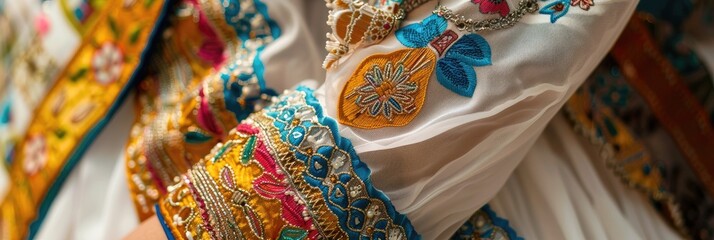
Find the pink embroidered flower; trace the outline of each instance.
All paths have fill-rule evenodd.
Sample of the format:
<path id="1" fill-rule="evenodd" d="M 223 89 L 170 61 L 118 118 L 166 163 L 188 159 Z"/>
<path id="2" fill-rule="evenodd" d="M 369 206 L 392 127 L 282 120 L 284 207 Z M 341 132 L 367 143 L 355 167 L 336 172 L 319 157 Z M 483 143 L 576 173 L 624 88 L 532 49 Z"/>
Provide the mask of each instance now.
<path id="1" fill-rule="evenodd" d="M 46 35 L 50 28 L 50 22 L 48 16 L 44 13 L 40 13 L 35 17 L 34 22 L 34 26 L 37 32 L 41 37 Z"/>
<path id="2" fill-rule="evenodd" d="M 484 14 L 487 14 L 498 13 L 503 17 L 507 16 L 509 14 L 510 10 L 510 9 L 506 0 L 470 0 L 475 4 L 479 4 L 479 11 Z M 571 0 L 574 1 L 579 1 L 577 0 Z"/>
<path id="3" fill-rule="evenodd" d="M 594 0 L 571 0 L 571 6 L 578 6 L 582 9 L 587 11 L 590 7 L 594 5 Z"/>
<path id="4" fill-rule="evenodd" d="M 29 138 L 24 147 L 24 159 L 23 163 L 24 171 L 30 176 L 34 175 L 46 165 L 48 159 L 47 154 L 47 148 L 46 139 L 41 135 L 36 135 Z"/>
<path id="5" fill-rule="evenodd" d="M 92 68 L 94 69 L 96 82 L 97 81 L 103 85 L 107 85 L 117 80 L 121 74 L 123 67 L 123 55 L 120 49 L 114 44 L 110 42 L 105 42 L 99 50 L 95 51 L 92 61 Z"/>

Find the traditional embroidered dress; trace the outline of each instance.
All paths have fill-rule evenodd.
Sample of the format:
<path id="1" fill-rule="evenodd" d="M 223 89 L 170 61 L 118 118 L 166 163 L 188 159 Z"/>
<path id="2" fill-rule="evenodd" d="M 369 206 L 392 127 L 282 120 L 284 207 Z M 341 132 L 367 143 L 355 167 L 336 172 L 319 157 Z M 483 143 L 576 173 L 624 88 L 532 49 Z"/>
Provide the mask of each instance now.
<path id="1" fill-rule="evenodd" d="M 330 10 L 326 73 L 320 70 L 319 52 L 305 22 L 308 2 L 247 0 L 153 1 L 112 1 L 94 11 L 104 17 L 95 21 L 96 27 L 81 31 L 83 39 L 75 55 L 57 75 L 57 83 L 45 97 L 12 158 L 10 192 L 2 210 L 5 238 L 119 238 L 156 211 L 169 238 L 293 238 L 470 239 L 519 239 L 519 235 L 500 214 L 504 207 L 482 207 L 495 195 L 526 154 L 548 122 L 604 56 L 626 23 L 636 3 L 628 1 L 568 1 L 379 1 L 327 1 Z M 282 93 L 306 79 L 326 80 L 315 90 L 304 87 Z M 498 24 L 475 25 L 454 17 L 453 13 L 477 20 L 504 19 Z M 90 11 L 80 11 L 75 20 L 82 23 Z M 531 230 L 526 237 L 539 238 Z M 575 235 L 553 235 L 555 239 Z"/>

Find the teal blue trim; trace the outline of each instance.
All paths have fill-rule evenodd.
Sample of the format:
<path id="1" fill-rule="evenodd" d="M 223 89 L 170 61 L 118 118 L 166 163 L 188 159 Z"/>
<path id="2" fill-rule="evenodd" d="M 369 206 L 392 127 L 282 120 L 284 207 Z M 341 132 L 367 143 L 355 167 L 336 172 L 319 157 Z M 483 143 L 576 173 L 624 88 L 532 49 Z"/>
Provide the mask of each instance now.
<path id="1" fill-rule="evenodd" d="M 163 214 L 158 214 L 161 212 L 158 204 L 156 204 L 154 208 L 155 208 L 156 215 L 168 240 L 175 240 L 175 238 L 172 233 L 163 216 Z"/>
<path id="2" fill-rule="evenodd" d="M 453 240 L 470 240 L 475 238 L 480 239 L 490 239 L 494 238 L 495 231 L 498 227 L 505 232 L 506 236 L 502 236 L 504 240 L 524 240 L 524 238 L 518 236 L 517 232 L 510 225 L 508 220 L 500 217 L 492 210 L 488 204 L 486 204 L 480 209 L 455 232 L 450 239 Z M 480 219 L 481 214 L 481 213 L 485 213 L 488 219 Z M 480 220 L 486 220 L 483 222 L 479 223 Z M 479 219 L 475 219 L 474 217 L 479 218 Z"/>
<path id="3" fill-rule="evenodd" d="M 29 229 L 28 239 L 34 239 L 40 228 L 53 202 L 66 179 L 96 137 L 111 119 L 114 114 L 122 104 L 135 83 L 138 81 L 139 75 L 144 66 L 153 41 L 157 36 L 168 11 L 174 0 L 166 0 L 163 6 L 147 41 L 147 45 L 141 54 L 139 64 L 113 104 L 106 115 L 93 127 L 81 141 L 76 150 L 70 156 L 67 162 L 63 167 L 60 173 L 51 186 L 40 206 L 37 218 L 30 224 Z"/>
<path id="4" fill-rule="evenodd" d="M 238 0 L 227 0 L 227 5 L 224 6 L 224 16 L 226 23 L 232 27 L 241 41 L 240 48 L 245 48 L 246 41 L 250 39 L 251 25 L 251 21 L 258 15 L 262 15 L 263 19 L 270 31 L 269 34 L 259 34 L 254 37 L 264 39 L 270 37 L 274 40 L 280 37 L 281 30 L 277 23 L 269 17 L 267 5 L 259 0 L 253 0 L 253 4 L 255 8 L 255 12 L 241 12 L 243 8 Z M 261 94 L 265 94 L 273 96 L 277 96 L 276 92 L 268 87 L 264 78 L 265 66 L 260 57 L 267 44 L 259 47 L 255 51 L 255 56 L 252 63 L 253 70 L 253 74 L 241 74 L 237 77 L 239 81 L 246 81 L 255 77 L 259 85 Z M 236 63 L 232 63 L 221 71 L 220 76 L 223 81 L 223 93 L 225 99 L 237 99 L 241 97 L 242 93 L 242 86 L 236 82 L 231 82 L 231 72 L 238 67 Z M 246 98 L 247 104 L 244 106 L 235 101 L 226 101 L 226 108 L 233 113 L 236 119 L 240 121 L 248 117 L 249 114 L 255 111 L 253 103 L 260 98 Z M 238 18 L 239 14 L 243 14 L 243 18 Z"/>
<path id="5" fill-rule="evenodd" d="M 374 186 L 370 178 L 371 171 L 367 165 L 360 160 L 350 140 L 339 135 L 337 121 L 325 115 L 323 109 L 310 88 L 300 86 L 296 89 L 304 94 L 305 103 L 293 104 L 287 101 L 284 94 L 281 100 L 266 109 L 264 114 L 274 119 L 273 125 L 280 133 L 281 139 L 291 146 L 291 150 L 297 148 L 309 128 L 315 125 L 329 127 L 334 141 L 334 146 L 321 146 L 316 150 L 322 156 L 330 156 L 333 149 L 339 149 L 349 154 L 352 168 L 357 177 L 365 186 L 368 198 L 348 200 L 342 197 L 331 196 L 333 189 L 342 188 L 340 191 L 347 192 L 343 187 L 350 180 L 350 176 L 340 174 L 337 178 L 339 183 L 329 187 L 323 183 L 327 173 L 316 169 L 311 165 L 320 160 L 294 150 L 295 158 L 304 162 L 308 166 L 303 175 L 306 182 L 311 186 L 320 189 L 327 206 L 338 218 L 340 228 L 347 234 L 349 239 L 387 239 L 383 231 L 375 231 L 378 229 L 385 230 L 387 223 L 381 220 L 373 226 L 376 228 L 372 236 L 363 236 L 361 232 L 354 230 L 362 228 L 361 224 L 365 223 L 363 213 L 367 212 L 366 208 L 370 201 L 378 201 L 382 203 L 391 221 L 404 229 L 406 239 L 422 239 L 416 231 L 407 216 L 398 212 L 388 197 Z M 303 121 L 296 127 L 288 124 L 296 119 L 295 114 L 299 109 L 306 106 L 312 107 L 319 122 Z M 363 219 L 358 223 L 351 220 L 356 218 Z M 301 137 L 295 138 L 293 134 L 299 132 Z M 322 164 L 329 164 L 324 160 Z"/>
<path id="6" fill-rule="evenodd" d="M 279 26 L 269 15 L 267 6 L 259 0 L 255 0 L 254 2 L 256 10 L 263 16 L 271 31 L 271 36 L 274 40 L 278 39 L 281 34 L 281 30 Z M 253 64 L 254 71 L 258 80 L 261 89 L 266 89 L 267 87 L 265 82 L 264 75 L 265 68 L 260 58 L 262 52 L 265 47 L 265 45 L 258 48 L 256 52 L 256 56 L 254 57 Z"/>
<path id="7" fill-rule="evenodd" d="M 493 222 L 493 224 L 500 227 L 505 230 L 508 235 L 509 239 L 514 240 L 524 240 L 524 238 L 518 236 L 514 228 L 511 227 L 508 220 L 500 217 L 496 214 L 496 212 L 492 210 L 488 204 L 487 204 L 482 207 L 482 210 L 486 212 L 491 218 Z"/>

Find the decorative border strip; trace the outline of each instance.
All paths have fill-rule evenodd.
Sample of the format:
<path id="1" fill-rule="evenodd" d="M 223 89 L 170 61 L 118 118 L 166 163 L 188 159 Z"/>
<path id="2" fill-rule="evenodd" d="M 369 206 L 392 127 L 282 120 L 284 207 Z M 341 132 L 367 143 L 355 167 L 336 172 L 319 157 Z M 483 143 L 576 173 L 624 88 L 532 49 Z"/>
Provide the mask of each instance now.
<path id="1" fill-rule="evenodd" d="M 226 144 L 219 144 L 198 167 L 194 167 L 179 185 L 169 187 L 169 192 L 160 203 L 160 213 L 164 215 L 174 237 L 184 238 L 206 237 L 228 232 L 215 229 L 232 230 L 228 236 L 255 236 L 268 238 L 283 234 L 306 236 L 313 239 L 321 236 L 328 239 L 364 238 L 415 239 L 420 238 L 407 218 L 397 212 L 387 197 L 373 186 L 369 177 L 370 171 L 366 165 L 360 161 L 349 140 L 338 135 L 336 121 L 323 115 L 322 109 L 310 90 L 302 87 L 298 90 L 283 94 L 280 101 L 262 111 L 253 114 L 238 127 Z M 215 207 L 227 203 L 237 223 L 231 224 L 222 220 L 227 213 Z M 275 211 L 282 208 L 282 213 L 276 219 Z M 306 225 L 302 220 L 311 222 Z M 271 209 L 269 214 L 265 209 Z"/>
<path id="2" fill-rule="evenodd" d="M 266 109 L 264 114 L 273 120 L 273 127 L 280 132 L 281 141 L 270 141 L 274 143 L 280 142 L 287 145 L 296 158 L 306 165 L 310 169 L 314 169 L 315 161 L 311 153 L 321 153 L 323 147 L 331 145 L 337 152 L 332 152 L 332 157 L 341 153 L 346 159 L 337 159 L 337 161 L 345 161 L 337 167 L 332 166 L 335 160 L 328 161 L 336 173 L 340 173 L 340 179 L 345 170 L 358 177 L 363 186 L 357 186 L 349 181 L 345 186 L 364 188 L 355 195 L 347 194 L 357 200 L 348 202 L 352 203 L 357 202 L 361 198 L 369 198 L 374 203 L 381 205 L 378 209 L 386 211 L 386 216 L 394 227 L 402 228 L 403 236 L 407 239 L 419 239 L 419 235 L 414 229 L 407 217 L 398 213 L 386 195 L 374 187 L 369 177 L 370 171 L 367 165 L 359 159 L 349 139 L 339 136 L 337 122 L 323 114 L 323 110 L 317 99 L 312 94 L 312 90 L 305 87 L 298 87 L 297 91 L 285 93 L 281 96 L 281 101 Z M 347 232 L 352 239 L 369 232 L 369 228 L 356 229 L 354 224 L 350 224 L 347 220 L 354 220 L 347 211 L 331 200 L 330 194 L 336 187 L 329 182 L 337 182 L 330 176 L 322 178 L 307 171 L 303 173 L 293 172 L 293 181 L 300 180 L 301 175 L 305 175 L 303 181 L 313 188 L 318 188 L 331 211 L 339 217 L 341 229 L 353 229 Z M 294 111 L 293 116 L 285 118 L 284 111 Z M 289 165 L 295 164 L 296 161 L 286 161 L 282 164 Z M 302 133 L 303 137 L 295 138 L 296 133 Z M 309 191 L 304 195 L 310 195 Z M 290 165 L 285 168 L 290 169 Z"/>
<path id="3" fill-rule="evenodd" d="M 4 236 L 8 239 L 34 238 L 38 231 L 53 201 L 67 177 L 89 146 L 118 109 L 143 65 L 148 51 L 148 45 L 154 37 L 170 4 L 166 0 L 147 5 L 137 4 L 130 6 L 120 6 L 121 2 L 115 2 L 99 15 L 100 21 L 84 36 L 82 44 L 47 95 L 45 101 L 37 108 L 35 116 L 29 127 L 25 139 L 19 144 L 17 157 L 10 170 L 12 182 L 10 190 L 2 205 L 3 229 L 13 229 L 13 233 L 8 233 Z M 118 70 L 108 70 L 103 68 L 107 62 L 94 61 L 98 57 L 110 57 L 111 61 L 120 61 Z M 28 151 L 29 155 L 24 153 L 27 146 L 32 147 L 41 146 L 45 151 Z M 101 55 L 107 52 L 113 54 L 117 48 L 122 48 L 123 53 L 119 53 L 120 59 L 114 55 Z M 101 95 L 87 93 L 101 91 Z"/>

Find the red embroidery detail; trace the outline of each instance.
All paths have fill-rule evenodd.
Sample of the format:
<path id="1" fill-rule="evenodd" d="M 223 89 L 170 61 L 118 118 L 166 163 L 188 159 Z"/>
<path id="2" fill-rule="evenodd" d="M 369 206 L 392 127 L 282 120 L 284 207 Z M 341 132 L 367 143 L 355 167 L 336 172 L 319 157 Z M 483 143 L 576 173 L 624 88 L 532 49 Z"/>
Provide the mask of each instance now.
<path id="1" fill-rule="evenodd" d="M 502 17 L 506 17 L 509 13 L 510 9 L 506 0 L 473 0 L 471 1 L 475 4 L 479 4 L 479 11 L 484 14 L 488 14 L 497 13 L 501 15 Z M 573 0 L 576 1 L 578 0 Z"/>
<path id="2" fill-rule="evenodd" d="M 450 30 L 447 30 L 441 35 L 435 39 L 430 43 L 433 48 L 437 50 L 437 51 L 440 57 L 444 51 L 445 52 L 448 47 L 458 39 L 458 35 L 452 30 L 448 29 Z"/>
<path id="3" fill-rule="evenodd" d="M 554 10 L 557 12 L 563 11 L 564 7 L 565 7 L 563 3 L 559 3 L 557 4 L 553 7 L 553 11 Z"/>

